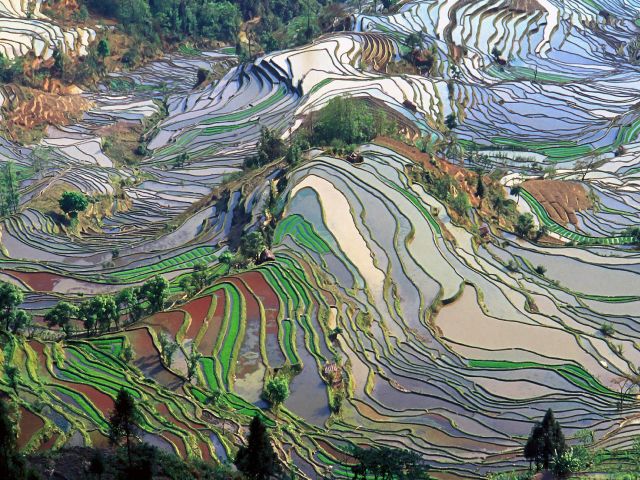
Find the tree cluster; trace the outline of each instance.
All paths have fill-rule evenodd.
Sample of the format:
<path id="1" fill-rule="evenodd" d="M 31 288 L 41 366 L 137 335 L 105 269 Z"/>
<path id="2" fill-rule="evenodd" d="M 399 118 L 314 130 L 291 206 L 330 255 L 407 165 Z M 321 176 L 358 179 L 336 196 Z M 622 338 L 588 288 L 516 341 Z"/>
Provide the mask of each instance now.
<path id="1" fill-rule="evenodd" d="M 5 331 L 16 333 L 20 330 L 29 326 L 32 320 L 30 315 L 24 310 L 18 307 L 23 303 L 24 297 L 23 292 L 16 286 L 11 283 L 0 281 L 0 328 Z"/>
<path id="2" fill-rule="evenodd" d="M 424 480 L 432 478 L 428 475 L 429 466 L 418 453 L 409 450 L 386 447 L 381 447 L 363 448 L 354 446 L 351 453 L 356 462 L 351 468 L 354 476 L 354 480 L 372 478 L 386 480 L 408 480 L 412 479 L 419 480 Z"/>
<path id="3" fill-rule="evenodd" d="M 94 334 L 110 330 L 113 326 L 120 328 L 120 321 L 123 317 L 130 323 L 137 321 L 146 313 L 151 314 L 159 311 L 164 307 L 168 294 L 168 282 L 162 277 L 158 276 L 149 280 L 140 287 L 123 289 L 115 295 L 97 295 L 76 305 L 65 301 L 61 301 L 45 314 L 44 319 L 50 327 L 59 326 L 68 336 L 73 332 L 72 320 L 77 319 L 83 322 L 87 333 Z"/>
<path id="4" fill-rule="evenodd" d="M 353 149 L 353 145 L 365 143 L 380 135 L 390 135 L 397 132 L 397 127 L 394 121 L 388 117 L 384 110 L 371 107 L 365 100 L 348 97 L 334 97 L 324 107 L 310 118 L 308 124 L 309 143 L 315 145 L 328 145 L 337 150 L 348 148 Z"/>
<path id="5" fill-rule="evenodd" d="M 19 188 L 18 173 L 13 162 L 11 161 L 0 165 L 0 217 L 6 216 L 15 213 L 19 205 Z M 0 60 L 2 58 L 0 54 Z"/>

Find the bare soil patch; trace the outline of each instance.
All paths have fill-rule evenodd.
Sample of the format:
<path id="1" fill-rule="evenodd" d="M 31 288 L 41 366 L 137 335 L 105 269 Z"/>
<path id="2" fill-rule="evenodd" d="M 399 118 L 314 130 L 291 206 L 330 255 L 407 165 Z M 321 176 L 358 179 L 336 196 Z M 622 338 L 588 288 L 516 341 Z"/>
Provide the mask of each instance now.
<path id="1" fill-rule="evenodd" d="M 540 202 L 553 220 L 563 225 L 567 225 L 568 221 L 576 226 L 579 222 L 575 213 L 592 207 L 592 203 L 587 194 L 587 192 L 581 183 L 571 181 L 549 180 L 529 180 L 523 183 L 523 187 Z"/>

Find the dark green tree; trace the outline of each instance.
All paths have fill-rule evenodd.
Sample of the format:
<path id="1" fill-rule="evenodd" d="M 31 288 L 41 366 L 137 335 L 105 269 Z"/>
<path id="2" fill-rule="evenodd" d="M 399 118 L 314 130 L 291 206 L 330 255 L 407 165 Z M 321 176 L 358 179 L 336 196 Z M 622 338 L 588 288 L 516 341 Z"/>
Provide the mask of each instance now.
<path id="1" fill-rule="evenodd" d="M 110 45 L 108 41 L 109 40 L 102 38 L 98 43 L 96 51 L 99 57 L 103 59 L 108 56 L 110 55 Z"/>
<path id="2" fill-rule="evenodd" d="M 257 259 L 260 254 L 266 247 L 265 243 L 264 236 L 261 231 L 254 231 L 243 235 L 240 241 L 240 252 L 245 256 L 253 260 L 257 260 Z"/>
<path id="3" fill-rule="evenodd" d="M 17 423 L 11 417 L 11 413 L 9 405 L 6 400 L 0 398 L 0 478 L 6 479 L 19 480 L 25 478 L 26 472 L 24 461 L 18 452 L 17 441 L 17 433 L 15 427 Z"/>
<path id="4" fill-rule="evenodd" d="M 483 198 L 485 193 L 485 189 L 483 180 L 481 175 L 478 175 L 477 179 L 476 190 L 476 196 Z"/>
<path id="5" fill-rule="evenodd" d="M 515 232 L 519 235 L 526 238 L 529 237 L 534 228 L 534 222 L 533 215 L 527 212 L 518 216 L 517 222 L 515 226 Z"/>
<path id="6" fill-rule="evenodd" d="M 45 314 L 44 319 L 50 327 L 58 326 L 67 333 L 72 319 L 78 317 L 79 311 L 78 307 L 66 301 L 60 301 L 59 303 Z"/>
<path id="7" fill-rule="evenodd" d="M 129 323 L 133 323 L 141 318 L 143 311 L 139 297 L 139 290 L 136 288 L 131 288 L 126 288 L 118 292 L 115 297 L 115 301 L 119 309 L 118 320 L 121 315 L 127 315 Z M 116 323 L 116 325 L 119 329 L 119 319 Z"/>
<path id="8" fill-rule="evenodd" d="M 551 409 L 548 409 L 542 421 L 535 424 L 532 429 L 524 449 L 525 458 L 530 462 L 535 462 L 537 471 L 541 468 L 548 470 L 553 457 L 562 455 L 566 449 L 566 442 L 560 424 L 555 418 Z"/>
<path id="9" fill-rule="evenodd" d="M 445 120 L 445 125 L 449 130 L 453 130 L 454 129 L 458 126 L 456 116 L 454 113 L 448 114 Z"/>
<path id="10" fill-rule="evenodd" d="M 89 203 L 87 196 L 81 192 L 75 191 L 64 191 L 59 201 L 59 205 L 62 211 L 66 213 L 71 218 L 76 218 L 78 213 L 84 211 L 88 207 Z"/>
<path id="11" fill-rule="evenodd" d="M 5 331 L 15 331 L 23 326 L 22 323 L 24 323 L 26 313 L 18 308 L 25 298 L 21 290 L 16 286 L 7 282 L 0 282 L 0 323 Z"/>
<path id="12" fill-rule="evenodd" d="M 0 182 L 0 216 L 8 215 L 16 212 L 19 204 L 19 190 L 18 175 L 15 170 L 14 162 L 10 161 L 3 165 L 0 171 L 1 175 Z"/>
<path id="13" fill-rule="evenodd" d="M 257 414 L 251 422 L 246 446 L 241 446 L 236 456 L 235 464 L 239 471 L 243 473 L 248 480 L 266 480 L 281 472 L 281 468 L 274 450 L 268 433 L 265 425 Z"/>
<path id="14" fill-rule="evenodd" d="M 131 469 L 132 463 L 132 445 L 137 439 L 140 424 L 142 417 L 135 403 L 134 397 L 126 390 L 123 388 L 119 390 L 114 406 L 114 410 L 111 413 L 109 419 L 109 438 L 112 445 L 120 445 L 124 438 L 126 447 L 129 466 Z"/>
<path id="15" fill-rule="evenodd" d="M 78 315 L 84 322 L 86 330 L 95 332 L 98 328 L 102 331 L 108 331 L 112 324 L 115 324 L 118 317 L 118 309 L 113 297 L 109 295 L 98 295 L 83 302 L 79 308 Z"/>
<path id="16" fill-rule="evenodd" d="M 169 285 L 166 279 L 160 276 L 156 276 L 144 283 L 140 290 L 141 295 L 149 304 L 150 313 L 154 313 L 162 310 L 168 297 L 168 289 Z"/>

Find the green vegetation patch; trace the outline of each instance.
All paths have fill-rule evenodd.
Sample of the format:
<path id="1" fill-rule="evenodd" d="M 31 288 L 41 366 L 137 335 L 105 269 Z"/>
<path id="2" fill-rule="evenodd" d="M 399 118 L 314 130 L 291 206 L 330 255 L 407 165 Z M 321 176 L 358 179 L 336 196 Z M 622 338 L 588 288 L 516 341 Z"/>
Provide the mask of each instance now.
<path id="1" fill-rule="evenodd" d="M 468 365 L 473 368 L 496 370 L 538 369 L 553 370 L 571 383 L 586 391 L 603 395 L 615 397 L 619 397 L 619 394 L 605 387 L 594 377 L 580 366 L 570 364 L 552 365 L 546 365 L 534 362 L 515 362 L 503 360 L 469 360 Z"/>

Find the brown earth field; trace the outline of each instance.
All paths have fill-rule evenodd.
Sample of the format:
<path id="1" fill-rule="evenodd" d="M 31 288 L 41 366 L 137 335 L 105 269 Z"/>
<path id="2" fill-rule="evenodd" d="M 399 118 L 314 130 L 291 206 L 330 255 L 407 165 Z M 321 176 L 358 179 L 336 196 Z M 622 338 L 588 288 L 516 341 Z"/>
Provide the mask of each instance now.
<path id="1" fill-rule="evenodd" d="M 579 224 L 576 215 L 577 212 L 591 208 L 592 204 L 583 185 L 577 182 L 570 181 L 550 180 L 528 180 L 521 185 L 546 209 L 552 219 L 560 224 L 565 225 L 569 222 L 575 225 Z"/>

